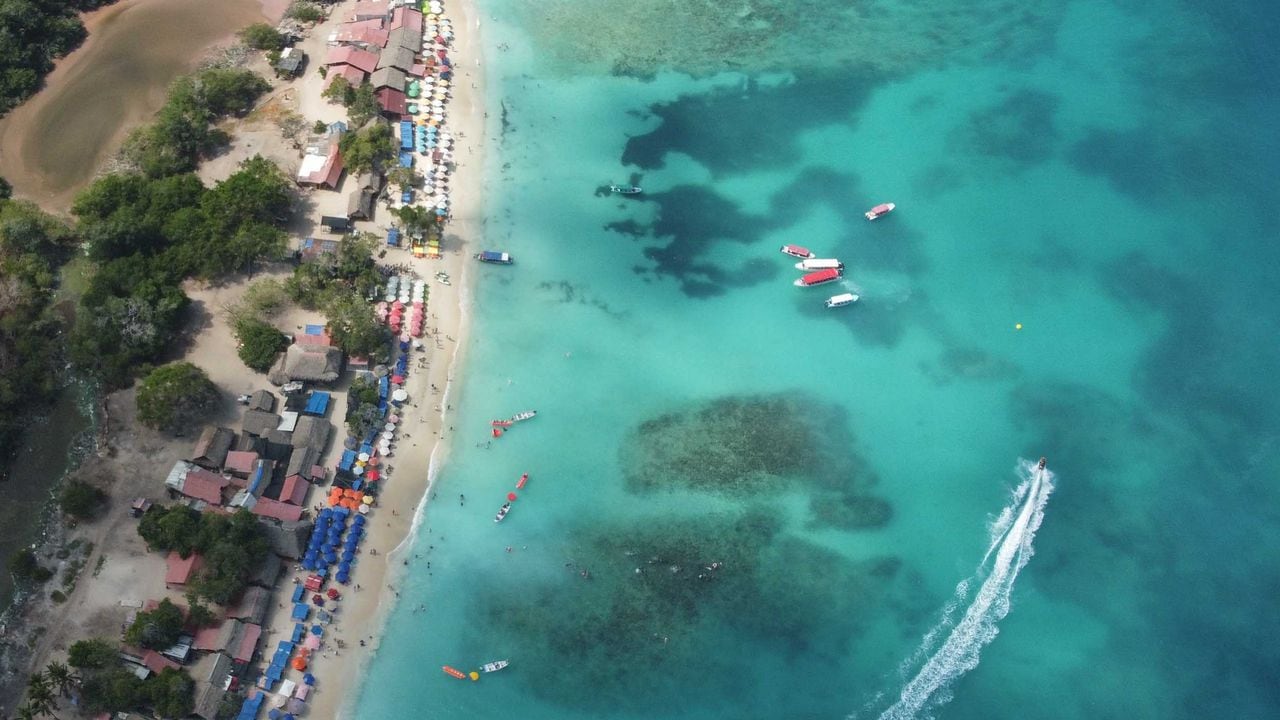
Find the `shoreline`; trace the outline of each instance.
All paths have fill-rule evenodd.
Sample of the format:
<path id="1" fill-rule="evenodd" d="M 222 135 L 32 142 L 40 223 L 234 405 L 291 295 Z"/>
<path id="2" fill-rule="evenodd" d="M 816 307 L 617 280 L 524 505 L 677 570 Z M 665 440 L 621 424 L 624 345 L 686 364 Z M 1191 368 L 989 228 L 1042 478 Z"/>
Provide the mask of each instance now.
<path id="1" fill-rule="evenodd" d="M 354 717 L 352 710 L 359 697 L 366 672 L 399 598 L 396 592 L 410 550 L 426 517 L 432 487 L 448 462 L 452 433 L 447 422 L 466 358 L 466 340 L 471 330 L 471 265 L 467 254 L 477 249 L 483 224 L 483 186 L 486 148 L 485 91 L 478 13 L 473 0 L 453 0 L 444 9 L 459 30 L 452 46 L 457 65 L 471 82 L 456 82 L 448 122 L 457 140 L 458 167 L 453 176 L 454 208 L 444 233 L 444 260 L 408 259 L 408 264 L 424 278 L 442 269 L 458 281 L 452 286 L 432 284 L 427 303 L 428 316 L 440 337 L 452 338 L 453 350 L 432 357 L 428 371 L 409 375 L 407 389 L 416 412 L 402 427 L 394 468 L 375 509 L 365 547 L 380 551 L 376 559 L 363 554 L 341 603 L 340 621 L 331 631 L 330 640 L 343 640 L 347 647 L 336 652 L 328 641 L 310 672 L 317 678 L 308 713 L 315 717 Z M 269 638 L 287 635 L 293 622 L 286 617 L 272 617 Z M 456 287 L 456 297 L 450 298 L 440 290 Z M 432 384 L 441 389 L 437 395 L 430 392 Z M 432 436 L 428 444 L 417 439 L 425 437 Z"/>

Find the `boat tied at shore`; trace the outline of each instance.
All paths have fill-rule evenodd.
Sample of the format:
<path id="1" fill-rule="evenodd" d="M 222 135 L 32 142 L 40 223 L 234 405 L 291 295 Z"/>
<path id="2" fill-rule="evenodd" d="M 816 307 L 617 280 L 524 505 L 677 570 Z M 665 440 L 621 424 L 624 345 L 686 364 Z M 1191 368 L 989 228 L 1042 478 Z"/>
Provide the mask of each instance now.
<path id="1" fill-rule="evenodd" d="M 509 265 L 513 263 L 511 256 L 507 252 L 489 251 L 483 251 L 474 255 L 474 258 L 484 263 Z"/>
<path id="2" fill-rule="evenodd" d="M 487 673 L 496 672 L 509 666 L 509 660 L 499 660 L 493 662 L 482 664 L 482 670 Z"/>
<path id="3" fill-rule="evenodd" d="M 814 258 L 815 254 L 807 248 L 797 245 L 790 244 L 781 246 L 780 250 L 783 254 L 802 259 Z"/>
<path id="4" fill-rule="evenodd" d="M 896 204 L 891 202 L 877 205 L 865 213 L 865 217 L 869 220 L 875 220 L 891 212 L 896 208 Z"/>
<path id="5" fill-rule="evenodd" d="M 836 281 L 842 278 L 842 272 L 838 269 L 825 269 L 809 273 L 795 280 L 793 284 L 799 287 L 809 287 Z"/>
<path id="6" fill-rule="evenodd" d="M 833 308 L 845 306 L 857 302 L 860 296 L 852 293 L 844 293 L 832 296 L 825 301 L 825 308 Z"/>

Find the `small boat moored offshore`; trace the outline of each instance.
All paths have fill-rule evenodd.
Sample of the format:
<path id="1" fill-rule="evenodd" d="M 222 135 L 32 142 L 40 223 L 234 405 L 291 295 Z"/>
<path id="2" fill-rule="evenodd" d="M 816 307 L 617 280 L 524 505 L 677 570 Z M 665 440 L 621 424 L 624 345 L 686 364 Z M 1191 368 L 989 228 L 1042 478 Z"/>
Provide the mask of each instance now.
<path id="1" fill-rule="evenodd" d="M 516 489 L 524 489 L 529 477 L 529 473 L 525 472 L 519 479 L 516 485 Z"/>
<path id="2" fill-rule="evenodd" d="M 859 300 L 859 296 L 852 293 L 843 293 L 831 297 L 825 301 L 825 307 L 830 308 L 835 308 L 851 304 Z"/>
<path id="3" fill-rule="evenodd" d="M 473 256 L 478 260 L 485 263 L 498 264 L 503 264 L 507 265 L 512 264 L 513 260 L 509 254 L 504 252 L 490 251 L 483 251 Z"/>
<path id="4" fill-rule="evenodd" d="M 506 516 L 509 512 L 512 502 L 505 502 L 501 507 L 494 519 L 495 523 L 501 522 Z"/>
<path id="5" fill-rule="evenodd" d="M 487 673 L 494 672 L 506 668 L 509 664 L 509 660 L 499 660 L 493 662 L 482 664 L 482 670 Z"/>
<path id="6" fill-rule="evenodd" d="M 458 679 L 465 679 L 466 675 L 461 671 L 447 665 L 441 667 L 445 673 L 449 675 Z"/>
<path id="7" fill-rule="evenodd" d="M 794 265 L 796 269 L 807 271 L 813 271 L 827 269 L 833 269 L 844 270 L 844 265 L 840 260 L 831 258 L 807 258 Z"/>
<path id="8" fill-rule="evenodd" d="M 877 205 L 864 214 L 868 220 L 874 220 L 893 211 L 896 207 L 896 203 L 884 203 Z"/>
<path id="9" fill-rule="evenodd" d="M 518 413 L 510 418 L 511 423 L 518 422 L 533 418 L 537 415 L 537 410 L 528 410 Z"/>
<path id="10" fill-rule="evenodd" d="M 805 247 L 795 245 L 785 245 L 780 248 L 780 252 L 798 258 L 804 259 L 816 257 L 814 253 Z"/>
<path id="11" fill-rule="evenodd" d="M 623 185 L 611 184 L 608 186 L 611 193 L 628 195 L 639 194 L 643 192 L 642 188 L 632 185 Z"/>
<path id="12" fill-rule="evenodd" d="M 836 269 L 825 269 L 809 273 L 794 281 L 794 285 L 801 287 L 809 287 L 839 280 L 842 276 L 840 270 Z"/>

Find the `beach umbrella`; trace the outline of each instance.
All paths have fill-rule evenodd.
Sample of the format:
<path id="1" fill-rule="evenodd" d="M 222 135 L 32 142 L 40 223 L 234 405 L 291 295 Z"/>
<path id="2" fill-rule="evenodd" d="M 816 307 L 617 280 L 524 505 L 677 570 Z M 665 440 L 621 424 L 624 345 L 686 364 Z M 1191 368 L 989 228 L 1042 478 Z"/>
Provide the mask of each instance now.
<path id="1" fill-rule="evenodd" d="M 343 571 L 339 570 L 335 577 L 336 581 L 342 584 L 348 584 L 350 580 L 350 576 L 348 571 Z"/>
<path id="2" fill-rule="evenodd" d="M 370 457 L 369 453 L 365 452 L 360 452 L 357 458 L 362 462 L 369 461 Z"/>
<path id="3" fill-rule="evenodd" d="M 310 686 L 314 686 L 316 681 L 315 677 L 309 673 L 305 673 L 303 676 L 303 681 L 306 685 Z"/>
<path id="4" fill-rule="evenodd" d="M 324 601 L 324 597 L 319 594 L 315 594 L 312 598 L 312 602 L 317 605 L 323 606 Z"/>
<path id="5" fill-rule="evenodd" d="M 268 716 L 269 720 L 280 720 L 282 713 L 281 711 L 275 708 L 271 708 L 268 712 Z"/>
<path id="6" fill-rule="evenodd" d="M 364 514 L 368 512 L 369 510 L 368 506 L 361 506 L 359 510 L 360 513 Z"/>
<path id="7" fill-rule="evenodd" d="M 396 375 L 392 377 L 391 383 L 401 385 L 404 383 L 405 379 L 402 375 Z"/>
<path id="8" fill-rule="evenodd" d="M 353 533 L 358 536 L 363 532 L 359 529 L 365 524 L 366 520 L 367 519 L 362 516 L 356 516 L 353 521 Z"/>
<path id="9" fill-rule="evenodd" d="M 366 473 L 365 477 L 368 482 L 372 482 L 376 481 L 380 478 L 380 474 L 376 471 L 371 471 Z"/>
<path id="10" fill-rule="evenodd" d="M 339 591 L 335 588 L 329 588 L 326 593 L 329 599 L 334 600 L 340 599 L 340 595 Z"/>
<path id="11" fill-rule="evenodd" d="M 355 560 L 355 553 L 353 549 L 345 549 L 342 554 L 341 559 L 344 563 L 349 563 Z"/>
<path id="12" fill-rule="evenodd" d="M 295 670 L 302 671 L 306 669 L 308 665 L 306 658 L 300 656 L 293 659 L 292 666 Z"/>
<path id="13" fill-rule="evenodd" d="M 324 632 L 323 628 L 321 626 L 313 624 L 311 627 L 309 632 L 313 635 L 318 636 L 323 636 Z M 304 682 L 306 681 L 304 677 Z"/>
<path id="14" fill-rule="evenodd" d="M 393 396 L 393 400 L 397 402 L 405 402 L 408 398 L 408 393 L 403 389 L 399 389 L 394 392 Z"/>

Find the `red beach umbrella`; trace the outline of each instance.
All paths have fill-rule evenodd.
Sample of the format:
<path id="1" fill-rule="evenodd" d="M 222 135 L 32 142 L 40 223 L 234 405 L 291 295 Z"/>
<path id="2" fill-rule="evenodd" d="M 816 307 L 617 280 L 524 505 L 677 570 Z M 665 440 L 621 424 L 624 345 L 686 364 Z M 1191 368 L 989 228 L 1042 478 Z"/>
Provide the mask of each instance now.
<path id="1" fill-rule="evenodd" d="M 330 587 L 327 591 L 327 595 L 329 599 L 334 600 L 338 600 L 340 597 L 340 592 L 335 588 Z"/>

